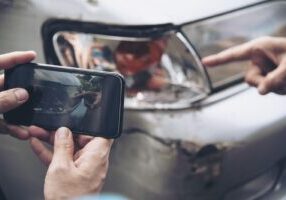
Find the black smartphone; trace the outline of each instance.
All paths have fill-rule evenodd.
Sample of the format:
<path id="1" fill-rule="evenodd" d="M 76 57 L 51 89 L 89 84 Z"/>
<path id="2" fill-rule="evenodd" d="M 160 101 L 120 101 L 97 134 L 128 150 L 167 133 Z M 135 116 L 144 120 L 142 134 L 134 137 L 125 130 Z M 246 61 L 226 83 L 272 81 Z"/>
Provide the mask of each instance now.
<path id="1" fill-rule="evenodd" d="M 9 123 L 19 125 L 35 125 L 48 130 L 55 130 L 60 127 L 64 126 L 70 128 L 73 133 L 84 134 L 95 136 L 99 136 L 107 138 L 115 138 L 120 136 L 122 128 L 122 122 L 124 102 L 124 80 L 121 75 L 116 73 L 87 70 L 75 68 L 51 65 L 31 63 L 18 65 L 11 69 L 5 71 L 5 77 L 4 88 L 5 90 L 18 87 L 27 89 L 29 96 L 29 100 L 19 107 L 8 112 L 4 113 L 4 119 Z"/>

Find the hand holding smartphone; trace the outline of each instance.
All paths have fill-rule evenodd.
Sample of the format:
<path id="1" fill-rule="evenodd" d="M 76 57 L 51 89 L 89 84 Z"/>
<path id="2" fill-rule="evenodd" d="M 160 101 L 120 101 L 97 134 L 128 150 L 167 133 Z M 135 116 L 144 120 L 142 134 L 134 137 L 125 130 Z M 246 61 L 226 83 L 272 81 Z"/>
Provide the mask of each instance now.
<path id="1" fill-rule="evenodd" d="M 55 130 L 62 126 L 68 127 L 75 133 L 92 135 L 93 136 L 99 136 L 107 138 L 115 138 L 120 136 L 122 128 L 123 107 L 124 99 L 124 79 L 118 73 L 101 72 L 67 67 L 30 63 L 18 65 L 11 69 L 5 71 L 5 76 L 4 89 L 9 89 L 17 87 L 24 88 L 29 92 L 29 100 L 23 105 L 4 114 L 4 119 L 9 123 L 19 125 L 34 125 L 39 126 L 48 130 Z"/>

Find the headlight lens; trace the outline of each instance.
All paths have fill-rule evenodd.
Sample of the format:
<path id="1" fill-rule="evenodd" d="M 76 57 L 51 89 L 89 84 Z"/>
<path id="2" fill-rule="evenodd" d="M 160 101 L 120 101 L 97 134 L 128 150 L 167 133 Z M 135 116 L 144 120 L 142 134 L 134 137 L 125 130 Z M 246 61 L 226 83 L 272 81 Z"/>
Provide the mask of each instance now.
<path id="1" fill-rule="evenodd" d="M 198 62 L 192 54 L 186 45 L 178 36 L 179 33 L 171 33 L 158 38 L 139 38 L 121 37 L 73 32 L 57 32 L 53 38 L 53 44 L 61 65 L 108 71 L 115 71 L 120 73 L 125 77 L 126 83 L 126 92 L 125 107 L 131 109 L 173 109 L 189 107 L 194 102 L 205 97 L 208 91 L 208 86 L 203 72 L 198 66 Z"/>

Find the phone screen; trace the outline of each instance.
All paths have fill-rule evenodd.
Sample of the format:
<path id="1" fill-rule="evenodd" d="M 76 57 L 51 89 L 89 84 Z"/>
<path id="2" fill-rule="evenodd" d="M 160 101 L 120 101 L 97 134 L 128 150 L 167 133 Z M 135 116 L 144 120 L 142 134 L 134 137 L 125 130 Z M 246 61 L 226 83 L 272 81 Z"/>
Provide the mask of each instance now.
<path id="1" fill-rule="evenodd" d="M 50 130 L 54 130 L 62 126 L 69 127 L 73 132 L 112 138 L 117 137 L 121 131 L 123 100 L 123 85 L 122 78 L 108 73 L 100 73 L 69 69 L 40 66 L 30 63 L 31 66 L 21 65 L 5 72 L 5 88 L 8 89 L 17 87 L 21 87 L 27 89 L 29 96 L 29 100 L 23 105 L 15 109 L 4 114 L 5 119 L 9 122 L 15 124 L 32 125 L 36 125 Z"/>

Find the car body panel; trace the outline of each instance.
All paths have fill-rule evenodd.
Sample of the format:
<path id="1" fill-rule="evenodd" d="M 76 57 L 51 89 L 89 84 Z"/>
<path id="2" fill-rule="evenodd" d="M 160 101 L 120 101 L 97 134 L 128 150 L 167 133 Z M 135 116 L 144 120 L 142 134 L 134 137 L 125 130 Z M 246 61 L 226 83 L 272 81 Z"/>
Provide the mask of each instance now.
<path id="1" fill-rule="evenodd" d="M 262 130 L 266 127 L 270 126 L 274 123 L 285 117 L 286 109 L 283 105 L 286 100 L 286 97 L 273 94 L 262 96 L 253 88 L 246 89 L 247 85 L 241 85 L 236 88 L 231 88 L 232 95 L 231 98 L 226 99 L 226 93 L 231 91 L 225 91 L 219 94 L 214 95 L 199 104 L 197 108 L 193 108 L 181 111 L 165 112 L 145 112 L 140 115 L 140 119 L 136 119 L 137 112 L 131 112 L 127 117 L 125 127 L 128 129 L 135 125 L 139 129 L 144 130 L 156 137 L 177 140 L 183 140 L 191 141 L 197 144 L 203 145 L 211 143 L 222 143 L 243 142 L 254 136 L 252 134 Z M 224 96 L 224 98 L 217 101 L 215 100 L 219 96 Z M 215 104 L 211 101 L 216 101 Z M 207 105 L 200 105 L 204 103 Z"/>
<path id="2" fill-rule="evenodd" d="M 168 1 L 160 0 L 154 1 L 150 0 L 144 1 L 120 0 L 95 0 L 91 1 L 83 0 L 75 0 L 68 2 L 65 0 L 52 0 L 48 1 L 34 0 L 13 0 L 15 1 L 7 0 L 12 2 L 11 4 L 3 3 L 4 6 L 14 5 L 21 9 L 26 8 L 34 10 L 34 6 L 42 13 L 47 13 L 53 16 L 56 16 L 64 18 L 79 19 L 90 21 L 94 21 L 114 24 L 129 25 L 163 24 L 166 23 L 180 24 L 192 21 L 229 11 L 246 6 L 265 1 L 263 0 L 243 0 L 237 1 L 217 0 L 214 2 L 210 2 L 206 0 L 197 1 L 195 0 L 186 0 Z M 65 8 L 65 12 L 62 12 L 62 8 Z M 148 15 L 145 14 L 147 10 Z"/>

